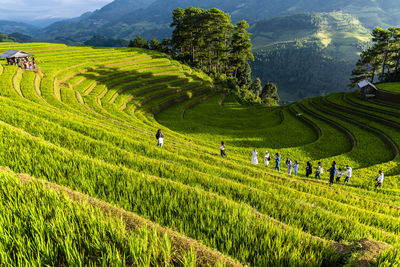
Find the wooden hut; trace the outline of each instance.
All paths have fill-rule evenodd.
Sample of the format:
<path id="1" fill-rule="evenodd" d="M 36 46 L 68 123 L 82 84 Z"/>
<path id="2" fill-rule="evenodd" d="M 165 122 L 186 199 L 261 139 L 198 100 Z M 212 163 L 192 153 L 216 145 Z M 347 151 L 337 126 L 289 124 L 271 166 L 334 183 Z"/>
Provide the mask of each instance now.
<path id="1" fill-rule="evenodd" d="M 366 80 L 364 80 L 360 82 L 359 81 L 358 86 L 360 90 L 359 93 L 362 97 L 369 98 L 375 97 L 378 90 L 376 86 L 370 82 Z"/>

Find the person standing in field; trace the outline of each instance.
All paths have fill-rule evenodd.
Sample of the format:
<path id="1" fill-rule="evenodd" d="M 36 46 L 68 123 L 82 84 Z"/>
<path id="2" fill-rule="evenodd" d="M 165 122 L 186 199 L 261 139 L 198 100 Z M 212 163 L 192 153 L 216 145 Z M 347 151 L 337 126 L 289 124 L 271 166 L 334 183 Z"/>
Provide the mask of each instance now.
<path id="1" fill-rule="evenodd" d="M 342 170 L 343 169 L 339 168 L 336 179 L 336 182 L 340 182 L 340 179 L 342 175 Z"/>
<path id="2" fill-rule="evenodd" d="M 252 152 L 251 164 L 253 164 L 257 165 L 258 163 L 258 154 L 255 148 Z"/>
<path id="3" fill-rule="evenodd" d="M 311 173 L 312 175 L 313 170 L 312 172 L 312 166 L 310 162 L 308 160 L 306 168 L 306 177 L 308 178 Z"/>
<path id="4" fill-rule="evenodd" d="M 221 143 L 220 148 L 219 146 L 221 156 L 224 157 L 224 156 L 227 157 L 226 153 L 225 152 L 225 145 L 224 141 L 221 141 Z"/>
<path id="5" fill-rule="evenodd" d="M 271 159 L 270 155 L 268 151 L 266 151 L 265 154 L 265 166 L 268 167 Z"/>
<path id="6" fill-rule="evenodd" d="M 345 175 L 346 175 L 346 177 L 344 181 L 345 183 L 349 183 L 349 181 L 352 176 L 352 168 L 347 165 L 346 166 L 346 171 L 342 174 Z"/>
<path id="7" fill-rule="evenodd" d="M 298 161 L 295 161 L 295 164 L 293 165 L 294 175 L 297 176 L 298 175 L 299 165 Z"/>
<path id="8" fill-rule="evenodd" d="M 161 129 L 160 128 L 157 132 L 156 136 L 157 142 L 157 147 L 161 147 L 163 146 L 163 142 L 164 136 L 162 132 L 161 133 Z"/>
<path id="9" fill-rule="evenodd" d="M 376 179 L 377 183 L 376 182 L 375 188 L 379 187 L 382 188 L 382 184 L 384 179 L 384 175 L 382 171 L 383 170 L 380 170 L 378 175 Z"/>
<path id="10" fill-rule="evenodd" d="M 322 164 L 321 162 L 318 162 L 318 165 L 316 169 L 315 176 L 316 179 L 321 179 L 321 174 L 323 173 L 323 169 Z"/>
<path id="11" fill-rule="evenodd" d="M 287 158 L 286 163 L 285 161 L 287 168 L 287 172 L 290 176 L 291 175 L 293 164 L 291 160 L 289 159 L 291 158 Z"/>
<path id="12" fill-rule="evenodd" d="M 275 169 L 276 170 L 280 171 L 280 165 L 281 157 L 280 153 L 276 153 L 276 157 L 275 158 L 276 162 Z"/>
<path id="13" fill-rule="evenodd" d="M 332 164 L 331 168 L 328 170 L 330 173 L 330 180 L 329 182 L 330 186 L 333 185 L 335 176 L 336 176 L 337 170 L 336 165 L 336 161 L 333 161 Z"/>

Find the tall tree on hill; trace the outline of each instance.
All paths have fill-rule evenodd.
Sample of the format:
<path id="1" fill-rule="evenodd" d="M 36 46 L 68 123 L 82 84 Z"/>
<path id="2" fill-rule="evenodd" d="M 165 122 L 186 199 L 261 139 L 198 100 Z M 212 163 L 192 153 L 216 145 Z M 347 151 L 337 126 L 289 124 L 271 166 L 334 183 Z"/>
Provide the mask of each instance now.
<path id="1" fill-rule="evenodd" d="M 183 9 L 179 8 L 174 10 L 171 27 L 175 27 L 172 34 L 171 42 L 175 55 L 178 59 L 197 67 L 209 73 L 225 73 L 237 77 L 238 69 L 248 60 L 255 60 L 251 50 L 252 46 L 250 36 L 247 30 L 249 26 L 245 21 L 241 21 L 237 25 L 233 26 L 229 15 L 220 10 L 215 8 L 208 10 L 190 7 Z"/>
<path id="2" fill-rule="evenodd" d="M 246 31 L 249 27 L 248 22 L 242 20 L 242 21 L 238 22 L 234 28 L 232 36 L 231 45 L 230 65 L 234 68 L 234 76 L 237 77 L 237 69 L 248 60 L 254 61 L 254 57 L 251 50 L 252 46 L 250 36 L 252 35 Z"/>
<path id="3" fill-rule="evenodd" d="M 373 45 L 369 48 L 361 53 L 355 69 L 353 71 L 349 86 L 353 87 L 360 81 L 369 77 L 371 82 L 374 82 L 376 73 L 380 73 L 379 78 L 380 81 L 394 81 L 398 78 L 398 74 L 400 71 L 400 27 L 392 27 L 387 30 L 378 27 L 373 30 L 372 35 Z"/>
<path id="4" fill-rule="evenodd" d="M 229 41 L 231 29 L 233 28 L 231 23 L 230 16 L 219 9 L 214 8 L 207 11 L 206 12 L 204 39 L 205 49 L 207 56 L 208 72 L 222 73 L 223 68 L 228 58 L 227 54 L 229 50 Z"/>
<path id="5" fill-rule="evenodd" d="M 376 47 L 372 47 L 367 50 L 363 51 L 360 55 L 360 59 L 356 62 L 356 68 L 352 72 L 352 77 L 350 78 L 350 82 L 349 86 L 352 87 L 356 86 L 359 82 L 366 79 L 370 80 L 370 82 L 374 82 L 376 73 L 381 67 L 382 61 L 382 57 L 380 53 L 374 48 Z"/>
<path id="6" fill-rule="evenodd" d="M 396 27 L 392 27 L 388 29 L 392 32 L 393 44 L 393 61 L 395 62 L 394 77 L 395 81 L 397 79 L 400 71 L 400 28 Z"/>
<path id="7" fill-rule="evenodd" d="M 244 62 L 236 71 L 236 77 L 232 79 L 236 80 L 237 83 L 239 87 L 244 88 L 249 88 L 249 85 L 250 87 L 252 81 L 251 76 L 251 68 L 248 62 Z"/>
<path id="8" fill-rule="evenodd" d="M 383 54 L 384 54 L 384 58 L 382 64 L 382 72 L 380 76 L 382 81 L 385 75 L 385 69 L 387 61 L 389 50 L 390 52 L 390 41 L 392 36 L 392 32 L 388 30 L 383 29 L 379 27 L 378 27 L 373 30 L 372 35 L 372 41 L 375 42 L 375 46 L 374 46 L 378 53 Z"/>
<path id="9" fill-rule="evenodd" d="M 170 26 L 174 28 L 172 35 L 171 41 L 173 56 L 179 60 L 192 66 L 199 68 L 205 72 L 214 75 L 222 81 L 226 83 L 233 93 L 246 103 L 260 103 L 259 95 L 262 89 L 260 80 L 255 80 L 252 87 L 251 72 L 251 68 L 247 61 L 255 59 L 252 53 L 251 34 L 246 31 L 250 27 L 246 21 L 240 21 L 236 25 L 232 25 L 230 16 L 219 9 L 214 8 L 207 10 L 191 7 L 184 9 L 179 8 L 174 10 L 173 15 L 173 20 Z"/>

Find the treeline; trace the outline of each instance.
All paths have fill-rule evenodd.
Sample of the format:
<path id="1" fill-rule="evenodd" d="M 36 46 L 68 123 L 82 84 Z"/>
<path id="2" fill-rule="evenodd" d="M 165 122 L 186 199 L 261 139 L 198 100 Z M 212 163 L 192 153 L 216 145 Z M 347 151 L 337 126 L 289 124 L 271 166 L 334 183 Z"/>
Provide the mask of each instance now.
<path id="1" fill-rule="evenodd" d="M 392 27 L 386 30 L 378 27 L 372 31 L 372 46 L 362 52 L 354 70 L 352 72 L 350 87 L 354 87 L 359 82 L 366 79 L 372 82 L 378 81 L 379 82 L 389 82 L 400 81 L 400 27 Z"/>
<path id="2" fill-rule="evenodd" d="M 262 86 L 260 79 L 251 80 L 251 68 L 247 61 L 253 61 L 254 57 L 252 53 L 251 34 L 246 31 L 250 27 L 246 21 L 241 21 L 234 25 L 231 22 L 230 16 L 222 11 L 215 8 L 208 10 L 191 7 L 184 9 L 178 8 L 173 11 L 173 20 L 170 26 L 174 28 L 171 38 L 165 39 L 161 42 L 154 38 L 148 41 L 139 36 L 130 42 L 129 46 L 150 49 L 159 51 L 169 54 L 174 58 L 194 68 L 197 68 L 207 73 L 214 78 L 218 87 L 222 90 L 235 95 L 241 102 L 251 104 L 259 103 L 260 104 L 273 105 L 279 102 L 279 98 L 276 86 L 268 83 Z"/>

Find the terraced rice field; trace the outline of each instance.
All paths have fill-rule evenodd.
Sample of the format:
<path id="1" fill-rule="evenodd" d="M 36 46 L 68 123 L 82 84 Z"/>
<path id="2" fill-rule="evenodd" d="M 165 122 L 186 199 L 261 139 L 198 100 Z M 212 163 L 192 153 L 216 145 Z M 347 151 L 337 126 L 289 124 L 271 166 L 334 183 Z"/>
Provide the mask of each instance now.
<path id="1" fill-rule="evenodd" d="M 178 63 L 159 53 L 137 49 L 108 49 L 47 44 L 0 43 L 0 50 L 21 49 L 35 54 L 40 70 L 36 72 L 26 72 L 2 63 L 0 73 L 0 170 L 1 220 L 0 261 L 12 265 L 22 263 L 69 265 L 118 265 L 239 266 L 243 265 L 258 266 L 284 265 L 289 266 L 339 266 L 349 264 L 397 264 L 400 260 L 398 252 L 400 229 L 399 150 L 400 111 L 395 103 L 361 100 L 354 94 L 336 94 L 307 100 L 287 106 L 270 108 L 241 106 L 233 99 L 213 91 L 211 78 Z M 327 171 L 320 180 L 304 177 L 305 161 L 311 161 L 314 167 L 321 160 L 326 171 L 333 159 L 342 167 L 347 164 L 355 169 L 350 184 L 337 183 L 329 188 Z M 272 154 L 280 152 L 283 158 L 282 168 L 287 157 L 300 162 L 300 175 L 295 177 L 258 165 L 250 166 L 250 151 L 258 148 L 260 163 L 265 149 Z M 383 189 L 374 189 L 375 178 L 380 168 L 386 173 Z M 155 130 L 163 129 L 166 143 L 162 149 L 156 147 Z M 220 158 L 218 147 L 222 140 L 226 142 L 228 158 Z"/>

